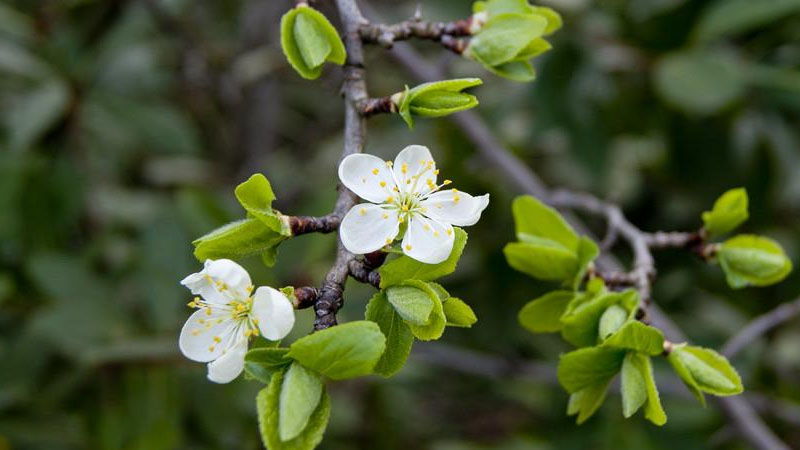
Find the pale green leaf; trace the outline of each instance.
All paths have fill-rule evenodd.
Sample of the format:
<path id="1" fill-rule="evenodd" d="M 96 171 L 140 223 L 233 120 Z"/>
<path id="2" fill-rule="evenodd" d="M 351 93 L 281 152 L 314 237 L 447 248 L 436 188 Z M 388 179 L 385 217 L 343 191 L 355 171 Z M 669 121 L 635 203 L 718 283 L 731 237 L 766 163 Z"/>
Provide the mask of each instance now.
<path id="1" fill-rule="evenodd" d="M 401 256 L 384 264 L 379 270 L 381 280 L 380 285 L 381 288 L 399 284 L 404 281 L 409 279 L 413 279 L 425 281 L 431 281 L 452 273 L 455 269 L 460 258 L 467 241 L 467 233 L 458 227 L 454 227 L 455 235 L 453 249 L 448 259 L 438 264 L 426 264 L 404 255 Z"/>
<path id="2" fill-rule="evenodd" d="M 279 439 L 284 442 L 292 440 L 301 434 L 308 424 L 311 417 L 320 401 L 323 390 L 323 385 L 318 375 L 312 372 L 295 362 L 289 368 L 284 374 L 279 399 Z"/>
<path id="3" fill-rule="evenodd" d="M 628 319 L 629 313 L 626 309 L 618 305 L 615 304 L 608 307 L 600 317 L 598 329 L 598 336 L 601 342 L 606 339 L 618 331 L 626 321 Z"/>
<path id="4" fill-rule="evenodd" d="M 575 293 L 570 291 L 552 291 L 526 304 L 520 311 L 518 315 L 518 320 L 522 326 L 532 332 L 537 333 L 556 332 L 562 329 L 562 325 L 560 319 L 566 310 L 568 303 L 575 297 Z"/>
<path id="5" fill-rule="evenodd" d="M 315 68 L 322 65 L 332 50 L 331 46 L 323 32 L 317 26 L 316 21 L 306 12 L 311 9 L 307 7 L 303 8 L 297 8 L 299 12 L 296 17 L 293 29 L 293 35 L 299 51 L 306 65 L 311 68 Z"/>
<path id="6" fill-rule="evenodd" d="M 602 404 L 606 396 L 611 379 L 611 377 L 605 381 L 590 386 L 570 395 L 567 414 L 572 415 L 578 414 L 576 424 L 582 424 L 592 416 Z"/>
<path id="7" fill-rule="evenodd" d="M 579 238 L 572 228 L 556 210 L 546 205 L 534 197 L 528 195 L 516 197 L 512 204 L 512 212 L 514 219 L 517 236 L 519 240 L 525 242 L 525 235 L 549 239 L 558 243 L 570 251 L 577 252 L 579 244 Z"/>
<path id="8" fill-rule="evenodd" d="M 436 290 L 427 283 L 419 280 L 406 280 L 402 285 L 414 287 L 423 292 L 432 300 L 433 306 L 428 322 L 424 324 L 416 324 L 408 322 L 411 332 L 417 339 L 426 341 L 440 338 L 445 330 L 446 322 L 442 302 Z"/>
<path id="9" fill-rule="evenodd" d="M 446 320 L 446 325 L 449 326 L 469 328 L 477 322 L 477 317 L 471 307 L 462 300 L 454 297 L 448 297 L 443 303 L 443 310 Z"/>
<path id="10" fill-rule="evenodd" d="M 538 241 L 534 244 L 530 242 L 513 242 L 506 245 L 503 250 L 508 264 L 514 269 L 541 280 L 550 281 L 571 281 L 577 270 L 578 262 L 576 254 L 551 240 L 540 238 L 534 238 Z"/>
<path id="11" fill-rule="evenodd" d="M 365 318 L 378 324 L 382 333 L 386 338 L 386 346 L 384 351 L 374 368 L 374 372 L 385 377 L 391 376 L 397 372 L 405 365 L 411 350 L 414 339 L 410 329 L 387 300 L 385 292 L 381 291 L 375 294 L 367 305 Z"/>
<path id="12" fill-rule="evenodd" d="M 265 176 L 261 174 L 254 174 L 246 181 L 238 185 L 235 190 L 236 198 L 249 215 L 260 220 L 271 229 L 285 236 L 289 236 L 291 233 L 287 224 L 282 221 L 279 214 L 272 210 L 272 203 L 276 198 L 269 182 Z"/>
<path id="13" fill-rule="evenodd" d="M 528 46 L 531 40 L 541 37 L 547 26 L 547 19 L 541 16 L 529 14 L 505 13 L 492 16 L 472 40 L 468 50 L 478 61 L 487 66 L 494 67 L 511 61 L 517 55 Z"/>
<path id="14" fill-rule="evenodd" d="M 595 385 L 606 382 L 615 376 L 620 370 L 626 351 L 610 347 L 587 347 L 570 352 L 561 356 L 558 366 L 558 378 L 561 385 L 570 393 L 574 393 Z"/>
<path id="15" fill-rule="evenodd" d="M 690 386 L 694 385 L 701 391 L 720 396 L 736 395 L 743 391 L 742 383 L 738 374 L 725 357 L 710 349 L 690 346 L 674 346 L 669 359 L 674 360 L 686 369 L 695 383 L 687 382 Z"/>
<path id="16" fill-rule="evenodd" d="M 294 26 L 299 13 L 298 8 L 294 8 L 283 15 L 281 21 L 281 47 L 290 64 L 303 78 L 310 79 L 316 79 L 322 74 L 322 65 L 315 67 L 311 67 L 307 65 L 295 39 L 294 32 Z"/>
<path id="17" fill-rule="evenodd" d="M 244 370 L 247 375 L 263 383 L 267 384 L 275 372 L 281 370 L 293 362 L 292 360 L 285 357 L 288 351 L 286 348 L 281 348 L 263 347 L 261 348 L 253 348 L 248 351 L 245 357 L 245 365 Z"/>
<path id="18" fill-rule="evenodd" d="M 674 351 L 675 349 L 686 346 L 686 344 L 673 345 L 673 350 L 668 354 L 668 359 L 674 370 L 684 383 L 689 390 L 705 408 L 706 405 L 705 398 L 701 389 L 688 369 L 683 362 L 681 358 L 679 358 L 679 354 Z"/>
<path id="19" fill-rule="evenodd" d="M 731 231 L 747 220 L 749 216 L 748 209 L 748 197 L 745 188 L 736 188 L 726 192 L 717 199 L 711 211 L 702 212 L 702 219 L 706 230 L 710 236 L 717 236 L 725 234 Z"/>
<path id="20" fill-rule="evenodd" d="M 663 346 L 664 340 L 662 332 L 656 328 L 635 320 L 630 320 L 622 326 L 619 330 L 604 341 L 603 345 L 637 351 L 649 355 L 658 355 L 664 352 Z"/>
<path id="21" fill-rule="evenodd" d="M 622 292 L 608 292 L 595 296 L 573 308 L 561 317 L 562 326 L 561 333 L 564 339 L 574 345 L 579 347 L 594 346 L 598 341 L 600 319 L 608 307 L 618 304 L 630 314 L 636 306 L 638 297 L 637 291 L 630 290 Z"/>
<path id="22" fill-rule="evenodd" d="M 727 278 L 728 284 L 733 288 L 742 288 L 750 285 L 757 286 L 765 286 L 777 283 L 784 279 L 792 270 L 792 264 L 779 244 L 773 240 L 765 237 L 753 235 L 738 235 L 724 242 L 717 254 L 717 258 Z"/>
<path id="23" fill-rule="evenodd" d="M 233 222 L 217 229 L 199 238 L 192 242 L 195 247 L 194 255 L 200 262 L 208 259 L 229 258 L 234 259 L 268 252 L 287 238 L 267 227 L 264 223 L 257 219 L 245 219 Z"/>
<path id="24" fill-rule="evenodd" d="M 579 240 L 577 255 L 577 271 L 573 278 L 571 285 L 572 289 L 577 289 L 583 281 L 591 263 L 596 259 L 599 254 L 599 249 L 596 243 L 592 240 L 585 236 L 581 236 Z"/>
<path id="25" fill-rule="evenodd" d="M 272 377 L 268 386 L 261 390 L 256 398 L 259 428 L 264 446 L 270 450 L 312 450 L 321 442 L 329 420 L 331 407 L 330 399 L 327 393 L 323 391 L 318 405 L 308 420 L 308 424 L 296 438 L 283 442 L 279 436 L 279 422 L 280 400 L 284 377 L 284 372 L 276 372 Z"/>
<path id="26" fill-rule="evenodd" d="M 644 377 L 640 371 L 639 366 L 633 361 L 636 357 L 635 352 L 628 352 L 624 359 L 621 370 L 621 392 L 623 411 L 624 417 L 629 418 L 647 401 L 647 388 Z"/>
<path id="27" fill-rule="evenodd" d="M 519 82 L 528 82 L 533 81 L 536 77 L 536 72 L 532 65 L 527 61 L 518 61 L 514 60 L 497 66 L 483 66 L 488 70 L 493 73 L 504 78 Z"/>
<path id="28" fill-rule="evenodd" d="M 386 289 L 386 296 L 388 300 L 402 319 L 410 324 L 419 325 L 427 325 L 430 321 L 431 313 L 434 307 L 434 301 L 428 293 L 413 286 L 407 286 L 399 285 L 390 287 Z"/>
<path id="29" fill-rule="evenodd" d="M 647 395 L 647 400 L 645 404 L 645 417 L 654 424 L 660 426 L 665 424 L 667 420 L 666 415 L 661 404 L 659 395 L 653 374 L 652 364 L 649 356 L 640 353 L 630 352 L 630 362 L 639 372 L 644 381 Z"/>
<path id="30" fill-rule="evenodd" d="M 371 373 L 375 365 L 385 350 L 385 338 L 377 324 L 370 321 L 357 321 L 331 327 L 299 339 L 291 345 L 287 357 L 291 358 L 308 368 L 332 379 L 338 380 L 367 375 Z"/>
<path id="31" fill-rule="evenodd" d="M 300 5 L 283 15 L 281 22 L 281 43 L 283 51 L 293 68 L 303 77 L 307 79 L 317 79 L 320 75 L 325 61 L 340 65 L 344 64 L 346 57 L 345 48 L 337 31 L 323 15 L 307 5 Z"/>

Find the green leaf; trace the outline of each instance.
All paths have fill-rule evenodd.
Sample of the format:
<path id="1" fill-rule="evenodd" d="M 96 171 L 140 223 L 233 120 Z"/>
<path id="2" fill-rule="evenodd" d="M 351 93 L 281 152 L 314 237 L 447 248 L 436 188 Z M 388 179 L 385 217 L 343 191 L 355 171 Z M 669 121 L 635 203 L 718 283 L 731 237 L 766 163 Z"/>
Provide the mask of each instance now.
<path id="1" fill-rule="evenodd" d="M 543 238 L 554 241 L 570 251 L 577 252 L 579 245 L 579 237 L 572 228 L 555 209 L 551 208 L 532 196 L 519 196 L 512 202 L 512 212 L 514 219 L 517 236 L 520 241 L 527 242 L 526 235 Z"/>
<path id="2" fill-rule="evenodd" d="M 431 281 L 452 273 L 455 269 L 460 258 L 467 241 L 467 233 L 458 227 L 454 227 L 455 233 L 453 249 L 448 259 L 438 264 L 428 264 L 422 263 L 404 255 L 388 262 L 382 266 L 379 270 L 381 280 L 380 287 L 385 288 L 390 286 L 399 284 L 406 280 L 411 279 L 426 281 Z"/>
<path id="3" fill-rule="evenodd" d="M 315 68 L 322 65 L 332 50 L 331 46 L 323 32 L 316 25 L 316 21 L 306 14 L 301 9 L 296 18 L 293 29 L 293 34 L 299 51 L 306 65 L 311 68 Z"/>
<path id="4" fill-rule="evenodd" d="M 402 285 L 414 287 L 427 295 L 433 303 L 433 307 L 428 322 L 424 324 L 417 324 L 408 322 L 412 334 L 418 339 L 426 341 L 440 338 L 445 330 L 446 322 L 442 302 L 436 290 L 427 283 L 419 280 L 406 280 Z"/>
<path id="5" fill-rule="evenodd" d="M 311 417 L 319 403 L 323 392 L 323 384 L 318 375 L 310 371 L 297 363 L 292 363 L 283 376 L 283 380 L 279 398 L 279 439 L 284 442 L 292 440 L 301 434 L 308 424 Z"/>
<path id="6" fill-rule="evenodd" d="M 592 416 L 602 404 L 606 396 L 611 379 L 610 377 L 608 380 L 590 386 L 572 394 L 569 399 L 567 415 L 578 415 L 576 422 L 581 425 Z"/>
<path id="7" fill-rule="evenodd" d="M 470 306 L 460 299 L 453 297 L 448 297 L 443 303 L 443 310 L 446 320 L 446 325 L 449 326 L 469 328 L 477 322 L 477 318 L 474 312 Z"/>
<path id="8" fill-rule="evenodd" d="M 738 235 L 724 242 L 717 254 L 717 258 L 726 274 L 728 284 L 735 289 L 742 288 L 750 285 L 757 286 L 765 286 L 777 283 L 784 279 L 792 270 L 792 264 L 779 244 L 773 240 L 768 238 L 754 235 Z"/>
<path id="9" fill-rule="evenodd" d="M 666 415 L 661 404 L 659 394 L 655 382 L 650 357 L 640 353 L 630 352 L 630 364 L 636 368 L 644 381 L 647 398 L 645 405 L 645 417 L 654 424 L 660 426 L 665 424 L 667 420 Z"/>
<path id="10" fill-rule="evenodd" d="M 710 349 L 699 347 L 680 345 L 675 345 L 670 355 L 670 361 L 674 367 L 678 366 L 682 369 L 675 369 L 690 388 L 695 387 L 701 391 L 720 396 L 727 396 L 739 394 L 744 390 L 738 374 L 725 357 Z M 685 379 L 688 371 L 689 381 Z"/>
<path id="11" fill-rule="evenodd" d="M 668 354 L 668 359 L 674 370 L 684 383 L 692 394 L 697 398 L 701 405 L 706 406 L 705 398 L 702 391 L 691 373 L 682 361 L 678 354 L 674 350 L 677 348 L 686 346 L 686 344 L 673 345 L 673 350 Z"/>
<path id="12" fill-rule="evenodd" d="M 578 262 L 576 254 L 551 240 L 531 237 L 526 240 L 529 242 L 513 242 L 506 245 L 503 251 L 509 265 L 516 270 L 527 274 L 535 278 L 546 281 L 571 281 L 578 268 Z"/>
<path id="13" fill-rule="evenodd" d="M 535 57 L 553 48 L 549 42 L 542 38 L 538 38 L 531 41 L 516 57 L 516 61 L 526 61 Z"/>
<path id="14" fill-rule="evenodd" d="M 338 380 L 367 375 L 372 373 L 373 368 L 385 350 L 385 338 L 376 323 L 369 321 L 356 321 L 325 329 L 299 339 L 291 345 L 287 357 L 292 358 L 304 366 L 334 380 Z"/>
<path id="15" fill-rule="evenodd" d="M 374 368 L 374 372 L 385 377 L 389 377 L 396 373 L 405 365 L 411 350 L 414 339 L 410 329 L 387 300 L 385 292 L 381 291 L 375 294 L 367 305 L 365 318 L 378 324 L 381 332 L 386 338 L 386 346 L 384 351 Z"/>
<path id="16" fill-rule="evenodd" d="M 629 313 L 626 309 L 618 305 L 615 304 L 610 306 L 604 311 L 599 320 L 598 333 L 599 340 L 602 341 L 606 339 L 618 331 L 626 321 L 628 319 Z"/>
<path id="17" fill-rule="evenodd" d="M 246 181 L 238 185 L 235 190 L 235 194 L 238 201 L 251 217 L 257 218 L 274 231 L 286 236 L 292 235 L 288 225 L 281 220 L 279 215 L 272 208 L 271 204 L 276 198 L 269 182 L 265 176 L 261 174 L 254 174 Z"/>
<path id="18" fill-rule="evenodd" d="M 647 388 L 645 380 L 639 368 L 639 365 L 633 360 L 637 357 L 635 352 L 628 352 L 624 358 L 621 370 L 621 393 L 624 417 L 629 419 L 647 400 Z"/>
<path id="19" fill-rule="evenodd" d="M 287 238 L 276 232 L 257 219 L 245 219 L 233 222 L 217 229 L 199 238 L 192 242 L 195 247 L 194 255 L 200 262 L 208 259 L 229 258 L 234 259 L 273 251 L 275 247 Z"/>
<path id="20" fill-rule="evenodd" d="M 552 9 L 548 7 L 538 6 L 531 6 L 533 12 L 539 14 L 543 16 L 547 19 L 547 26 L 544 32 L 545 36 L 549 35 L 556 31 L 562 27 L 563 21 L 559 13 Z"/>
<path id="21" fill-rule="evenodd" d="M 490 16 L 507 13 L 519 13 L 523 14 L 531 12 L 533 8 L 528 2 L 528 0 L 490 0 L 485 2 L 475 2 L 473 9 L 474 12 L 486 11 Z"/>
<path id="22" fill-rule="evenodd" d="M 748 209 L 748 198 L 746 190 L 743 188 L 730 189 L 717 199 L 711 211 L 702 212 L 702 219 L 706 230 L 710 236 L 717 236 L 725 234 L 731 231 L 747 220 L 749 216 Z"/>
<path id="23" fill-rule="evenodd" d="M 771 0 L 767 2 L 747 0 L 718 0 L 706 9 L 695 30 L 695 35 L 698 41 L 708 41 L 735 34 L 743 33 L 758 28 L 783 17 L 800 11 L 800 0 Z"/>
<path id="24" fill-rule="evenodd" d="M 668 54 L 655 65 L 655 87 L 664 100 L 679 109 L 691 114 L 708 115 L 716 113 L 731 104 L 743 95 L 745 90 L 745 81 L 740 68 L 726 56 L 716 53 L 703 53 L 697 50 Z"/>
<path id="25" fill-rule="evenodd" d="M 572 289 L 577 289 L 582 282 L 592 262 L 596 259 L 599 254 L 599 249 L 596 243 L 587 237 L 581 236 L 578 246 L 577 255 L 577 264 L 578 268 L 576 273 L 573 278 L 571 285 Z"/>
<path id="26" fill-rule="evenodd" d="M 482 81 L 478 78 L 463 78 L 423 83 L 411 89 L 406 88 L 405 92 L 396 94 L 391 97 L 398 108 L 398 112 L 410 127 L 413 127 L 413 121 L 412 114 L 424 117 L 439 117 L 478 106 L 478 101 L 475 96 L 461 92 L 467 88 L 481 85 Z"/>
<path id="27" fill-rule="evenodd" d="M 322 71 L 323 63 L 327 61 L 340 65 L 344 63 L 346 56 L 345 48 L 337 31 L 321 13 L 306 5 L 300 5 L 283 15 L 281 22 L 281 43 L 283 51 L 292 67 L 303 77 L 307 79 L 315 79 L 319 77 Z"/>
<path id="28" fill-rule="evenodd" d="M 536 72 L 532 65 L 527 61 L 512 61 L 496 66 L 485 66 L 486 69 L 495 74 L 504 78 L 519 82 L 530 82 L 536 78 Z"/>
<path id="29" fill-rule="evenodd" d="M 287 348 L 277 348 L 264 347 L 260 348 L 254 348 L 248 351 L 245 357 L 245 373 L 255 379 L 268 385 L 272 376 L 275 372 L 281 370 L 293 362 L 292 360 L 285 357 L 288 352 Z"/>
<path id="30" fill-rule="evenodd" d="M 610 347 L 587 347 L 570 352 L 561 356 L 558 366 L 558 378 L 561 385 L 570 393 L 574 393 L 595 385 L 607 382 L 617 374 L 621 367 L 626 351 Z"/>
<path id="31" fill-rule="evenodd" d="M 298 436 L 288 441 L 281 441 L 279 434 L 279 427 L 280 401 L 284 378 L 284 372 L 275 372 L 268 386 L 261 390 L 256 398 L 259 425 L 259 429 L 264 446 L 270 450 L 313 450 L 321 441 L 328 423 L 331 408 L 330 399 L 327 393 L 323 392 L 316 408 L 311 415 L 306 426 Z"/>
<path id="32" fill-rule="evenodd" d="M 535 333 L 557 332 L 561 330 L 562 326 L 560 319 L 566 310 L 568 303 L 575 297 L 575 293 L 568 291 L 552 291 L 526 304 L 520 311 L 518 315 L 518 319 L 521 325 L 528 330 Z"/>
<path id="33" fill-rule="evenodd" d="M 547 26 L 547 19 L 538 15 L 511 13 L 505 13 L 492 16 L 477 34 L 472 39 L 467 52 L 484 65 L 494 67 L 509 62 L 528 46 L 531 40 L 541 37 Z"/>
<path id="34" fill-rule="evenodd" d="M 561 334 L 564 339 L 574 345 L 579 347 L 594 346 L 598 341 L 600 320 L 606 309 L 613 305 L 619 305 L 630 314 L 636 306 L 638 301 L 638 292 L 631 290 L 621 292 L 607 292 L 597 295 L 567 311 L 561 318 L 562 326 Z"/>
<path id="35" fill-rule="evenodd" d="M 434 301 L 428 293 L 416 287 L 399 285 L 390 287 L 386 289 L 386 296 L 388 300 L 402 319 L 410 324 L 419 325 L 424 325 L 430 322 L 431 313 L 434 307 Z"/>
<path id="36" fill-rule="evenodd" d="M 664 340 L 662 332 L 658 329 L 635 320 L 631 320 L 626 323 L 615 333 L 604 341 L 603 345 L 633 350 L 650 355 L 658 355 L 664 352 L 663 344 Z"/>

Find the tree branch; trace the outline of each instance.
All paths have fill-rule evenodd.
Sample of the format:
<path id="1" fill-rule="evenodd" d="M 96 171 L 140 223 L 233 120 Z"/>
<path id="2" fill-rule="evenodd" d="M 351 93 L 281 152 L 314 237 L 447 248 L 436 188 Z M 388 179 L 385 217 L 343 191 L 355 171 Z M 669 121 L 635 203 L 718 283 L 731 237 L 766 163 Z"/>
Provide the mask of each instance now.
<path id="1" fill-rule="evenodd" d="M 329 214 L 321 217 L 309 216 L 288 216 L 289 226 L 293 236 L 311 233 L 329 233 L 337 230 L 341 221 L 341 216 L 336 214 Z"/>
<path id="2" fill-rule="evenodd" d="M 736 355 L 745 347 L 764 334 L 776 327 L 800 315 L 800 297 L 790 302 L 784 303 L 772 310 L 755 318 L 726 342 L 721 351 L 722 354 L 729 358 L 733 358 Z"/>
<path id="3" fill-rule="evenodd" d="M 414 38 L 439 42 L 447 49 L 460 55 L 466 48 L 468 41 L 464 39 L 458 39 L 458 37 L 469 36 L 473 21 L 473 17 L 452 22 L 430 22 L 422 21 L 418 10 L 413 18 L 392 25 L 376 24 L 365 24 L 360 27 L 360 34 L 363 42 L 377 44 L 390 49 L 395 42 Z"/>

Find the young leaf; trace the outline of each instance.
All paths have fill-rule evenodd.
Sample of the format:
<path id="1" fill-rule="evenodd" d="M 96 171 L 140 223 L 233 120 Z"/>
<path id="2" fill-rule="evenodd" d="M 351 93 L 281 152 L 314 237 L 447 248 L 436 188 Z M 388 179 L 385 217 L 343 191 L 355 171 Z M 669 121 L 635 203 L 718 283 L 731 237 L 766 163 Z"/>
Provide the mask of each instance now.
<path id="1" fill-rule="evenodd" d="M 720 396 L 736 395 L 743 391 L 741 380 L 738 374 L 725 357 L 710 349 L 690 346 L 674 346 L 670 356 L 670 360 L 674 366 L 679 365 L 686 370 L 675 370 L 679 374 L 687 372 L 691 379 L 686 385 L 695 386 L 701 391 Z"/>
<path id="2" fill-rule="evenodd" d="M 493 67 L 509 62 L 517 55 L 526 48 L 532 40 L 542 36 L 547 26 L 547 19 L 536 15 L 512 13 L 506 13 L 492 16 L 477 34 L 472 39 L 467 52 L 480 62 L 486 66 Z"/>
<path id="3" fill-rule="evenodd" d="M 281 370 L 291 364 L 292 360 L 285 357 L 288 352 L 287 348 L 260 347 L 262 348 L 253 348 L 246 353 L 244 372 L 251 377 L 263 383 L 268 384 L 273 374 L 277 371 Z"/>
<path id="4" fill-rule="evenodd" d="M 399 284 L 408 279 L 414 279 L 424 281 L 431 281 L 451 273 L 455 270 L 456 266 L 466 244 L 467 240 L 467 233 L 458 227 L 454 227 L 455 232 L 453 249 L 448 259 L 441 263 L 437 264 L 428 264 L 422 263 L 404 255 L 396 259 L 390 261 L 380 267 L 379 271 L 381 280 L 380 285 L 381 288 Z"/>
<path id="5" fill-rule="evenodd" d="M 532 332 L 537 333 L 556 332 L 561 330 L 562 326 L 560 319 L 564 313 L 570 301 L 575 297 L 575 293 L 568 291 L 553 291 L 533 300 L 525 305 L 519 312 L 518 317 L 520 324 L 525 328 Z"/>
<path id="6" fill-rule="evenodd" d="M 276 232 L 257 219 L 244 219 L 223 226 L 191 242 L 195 246 L 194 255 L 198 260 L 229 258 L 234 259 L 268 252 L 274 252 L 274 248 L 287 237 Z"/>
<path id="7" fill-rule="evenodd" d="M 292 67 L 303 77 L 307 79 L 317 79 L 320 75 L 325 61 L 340 65 L 344 63 L 346 56 L 345 48 L 336 30 L 322 14 L 304 3 L 284 14 L 281 21 L 281 43 L 283 51 Z"/>
<path id="8" fill-rule="evenodd" d="M 602 404 L 606 396 L 611 379 L 610 377 L 608 380 L 590 386 L 572 394 L 569 399 L 567 415 L 571 415 L 578 414 L 576 422 L 580 425 L 590 418 Z"/>
<path id="9" fill-rule="evenodd" d="M 623 325 L 616 333 L 606 339 L 603 345 L 637 351 L 646 354 L 655 356 L 663 353 L 663 346 L 664 338 L 661 331 L 651 326 L 646 325 L 636 320 L 631 320 Z"/>
<path id="10" fill-rule="evenodd" d="M 753 235 L 738 235 L 724 242 L 718 252 L 717 257 L 726 276 L 729 286 L 735 289 L 742 288 L 749 285 L 758 286 L 765 286 L 777 283 L 785 278 L 792 271 L 792 264 L 778 243 L 769 238 Z"/>
<path id="11" fill-rule="evenodd" d="M 591 386 L 606 382 L 615 376 L 619 371 L 627 351 L 610 347 L 587 347 L 570 352 L 561 356 L 558 366 L 558 378 L 561 385 L 570 393 L 574 393 Z"/>
<path id="12" fill-rule="evenodd" d="M 410 324 L 419 325 L 424 325 L 430 323 L 430 318 L 434 305 L 434 301 L 428 293 L 413 286 L 407 286 L 399 285 L 390 287 L 386 289 L 386 296 L 388 300 L 402 319 Z"/>
<path id="13" fill-rule="evenodd" d="M 460 92 L 464 89 L 482 84 L 481 80 L 477 78 L 464 78 L 424 83 L 392 96 L 393 102 L 398 106 L 398 112 L 410 127 L 413 127 L 412 114 L 424 117 L 439 117 L 474 107 L 478 105 L 478 99 L 472 95 Z"/>
<path id="14" fill-rule="evenodd" d="M 600 318 L 598 329 L 598 336 L 600 341 L 603 341 L 618 331 L 628 318 L 629 312 L 624 308 L 616 304 L 608 307 L 603 313 Z"/>
<path id="15" fill-rule="evenodd" d="M 504 78 L 519 82 L 528 82 L 533 81 L 536 77 L 536 72 L 532 65 L 527 61 L 518 61 L 514 60 L 497 66 L 483 66 L 488 70 L 493 73 Z"/>
<path id="16" fill-rule="evenodd" d="M 385 350 L 385 338 L 376 323 L 368 321 L 356 321 L 332 327 L 301 338 L 294 342 L 290 347 L 287 357 L 291 358 L 308 368 L 334 380 L 338 380 L 367 375 L 371 373 L 375 365 Z"/>
<path id="17" fill-rule="evenodd" d="M 270 450 L 313 450 L 321 441 L 328 423 L 331 408 L 329 396 L 324 390 L 316 408 L 309 418 L 306 426 L 298 436 L 288 441 L 281 441 L 279 434 L 279 422 L 280 400 L 284 377 L 284 371 L 274 373 L 267 387 L 259 392 L 256 398 L 259 425 L 259 429 L 264 446 Z"/>
<path id="18" fill-rule="evenodd" d="M 631 364 L 637 368 L 644 381 L 647 395 L 647 400 L 645 404 L 645 417 L 654 424 L 660 426 L 665 424 L 667 420 L 666 415 L 661 404 L 659 394 L 655 382 L 650 357 L 640 353 L 631 352 Z"/>
<path id="19" fill-rule="evenodd" d="M 469 328 L 477 322 L 477 318 L 472 308 L 460 299 L 453 297 L 448 297 L 443 303 L 443 310 L 446 320 L 446 325 L 449 326 Z"/>
<path id="20" fill-rule="evenodd" d="M 575 346 L 582 347 L 595 345 L 598 340 L 600 319 L 609 306 L 618 305 L 630 313 L 636 306 L 638 299 L 638 292 L 631 290 L 621 292 L 607 292 L 596 296 L 568 311 L 561 319 L 562 326 L 561 333 L 563 338 Z"/>
<path id="21" fill-rule="evenodd" d="M 717 236 L 725 234 L 731 231 L 749 218 L 748 207 L 748 197 L 745 188 L 736 188 L 726 192 L 716 200 L 714 205 L 711 211 L 702 212 L 702 219 L 704 223 L 704 227 L 710 236 Z"/>
<path id="22" fill-rule="evenodd" d="M 623 361 L 621 372 L 621 393 L 624 418 L 630 418 L 647 400 L 647 388 L 645 380 L 639 368 L 639 366 L 634 360 L 636 356 L 635 352 L 628 352 Z"/>
<path id="23" fill-rule="evenodd" d="M 668 359 L 674 370 L 681 379 L 692 394 L 697 398 L 701 405 L 705 407 L 706 405 L 704 394 L 691 373 L 685 365 L 675 350 L 681 347 L 685 347 L 686 343 L 682 344 L 673 345 L 673 350 L 668 354 Z"/>
<path id="24" fill-rule="evenodd" d="M 552 240 L 530 236 L 527 236 L 525 242 L 513 242 L 506 245 L 503 250 L 504 254 L 509 265 L 514 269 L 544 281 L 571 281 L 578 268 L 577 254 Z"/>
<path id="25" fill-rule="evenodd" d="M 259 219 L 266 225 L 274 231 L 286 236 L 291 234 L 287 224 L 282 221 L 277 213 L 273 211 L 271 204 L 276 198 L 269 182 L 265 176 L 261 174 L 254 174 L 246 181 L 238 185 L 235 190 L 235 194 L 238 201 L 251 217 Z"/>
<path id="26" fill-rule="evenodd" d="M 580 239 L 571 227 L 556 210 L 544 204 L 532 196 L 519 196 L 512 202 L 512 212 L 514 219 L 517 236 L 520 241 L 527 242 L 524 235 L 529 235 L 554 241 L 569 250 L 577 252 Z"/>
<path id="27" fill-rule="evenodd" d="M 416 324 L 408 322 L 411 332 L 417 339 L 425 341 L 439 339 L 442 335 L 446 325 L 446 319 L 444 313 L 442 302 L 436 290 L 427 283 L 419 280 L 406 280 L 403 285 L 413 287 L 425 293 L 433 302 L 433 307 L 428 322 L 424 324 Z"/>
<path id="28" fill-rule="evenodd" d="M 396 373 L 405 365 L 411 350 L 414 339 L 410 329 L 387 300 L 385 292 L 381 291 L 375 294 L 367 305 L 365 318 L 378 324 L 379 328 L 386 338 L 386 346 L 384 351 L 374 368 L 373 372 L 388 378 Z"/>
<path id="29" fill-rule="evenodd" d="M 581 236 L 579 240 L 577 255 L 577 271 L 573 278 L 571 285 L 572 289 L 577 289 L 584 278 L 591 263 L 596 259 L 599 254 L 599 249 L 594 241 L 585 236 Z"/>
<path id="30" fill-rule="evenodd" d="M 312 372 L 295 362 L 289 368 L 284 374 L 279 400 L 279 439 L 284 442 L 289 441 L 299 436 L 308 424 L 310 418 L 320 401 L 323 390 L 323 385 L 318 375 Z"/>

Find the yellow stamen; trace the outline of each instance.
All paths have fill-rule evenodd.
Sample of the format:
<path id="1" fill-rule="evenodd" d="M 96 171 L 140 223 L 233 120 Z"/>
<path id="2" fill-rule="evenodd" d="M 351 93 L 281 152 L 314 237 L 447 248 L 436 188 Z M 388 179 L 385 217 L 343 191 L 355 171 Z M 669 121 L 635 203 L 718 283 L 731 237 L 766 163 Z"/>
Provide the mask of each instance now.
<path id="1" fill-rule="evenodd" d="M 380 184 L 381 187 L 385 187 L 386 186 L 386 182 L 385 181 L 381 181 Z"/>
<path id="2" fill-rule="evenodd" d="M 445 181 L 444 179 L 443 185 L 448 185 L 452 183 L 452 181 L 448 179 L 446 179 Z"/>
<path id="3" fill-rule="evenodd" d="M 427 224 L 424 225 L 424 230 L 426 231 L 430 231 L 430 226 Z"/>
<path id="4" fill-rule="evenodd" d="M 438 169 L 434 170 L 433 173 L 434 175 L 438 175 L 440 172 L 440 170 Z"/>
<path id="5" fill-rule="evenodd" d="M 452 229 L 448 229 L 447 232 L 447 234 L 448 236 L 452 234 Z"/>
<path id="6" fill-rule="evenodd" d="M 361 207 L 359 211 L 360 215 L 362 215 L 362 216 L 366 214 L 366 212 L 365 208 Z"/>
<path id="7" fill-rule="evenodd" d="M 219 336 L 214 336 L 213 339 L 214 342 L 217 343 L 221 343 L 221 340 Z"/>
<path id="8" fill-rule="evenodd" d="M 378 175 L 379 171 L 380 170 L 376 168 L 372 170 L 372 174 L 374 175 Z"/>
<path id="9" fill-rule="evenodd" d="M 387 203 L 392 203 L 394 200 L 393 196 L 388 196 L 386 200 Z"/>
<path id="10" fill-rule="evenodd" d="M 409 244 L 408 243 L 405 247 L 407 251 L 410 251 L 412 248 L 413 247 Z"/>
<path id="11" fill-rule="evenodd" d="M 213 345 L 209 347 L 209 352 L 214 352 L 215 348 Z"/>
<path id="12" fill-rule="evenodd" d="M 389 217 L 389 215 L 385 213 L 382 216 L 383 219 L 388 219 Z"/>
<path id="13" fill-rule="evenodd" d="M 401 167 L 401 172 L 406 175 L 408 168 L 406 163 L 403 163 Z"/>

